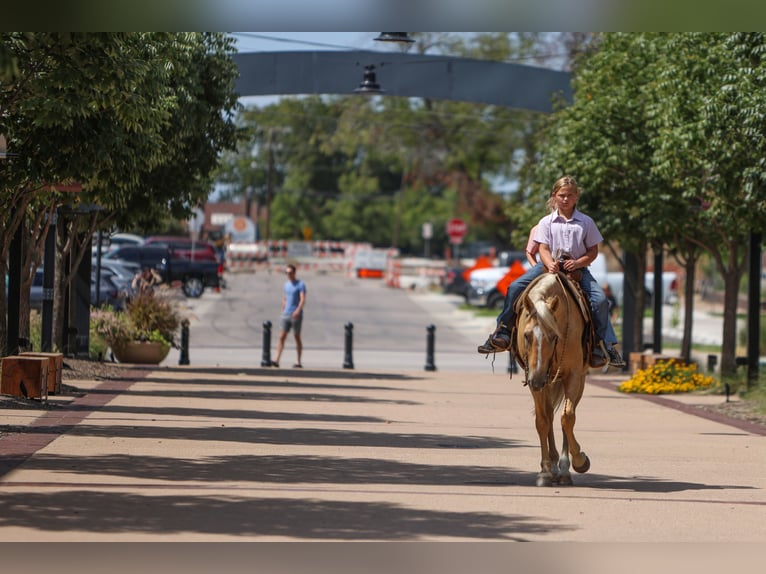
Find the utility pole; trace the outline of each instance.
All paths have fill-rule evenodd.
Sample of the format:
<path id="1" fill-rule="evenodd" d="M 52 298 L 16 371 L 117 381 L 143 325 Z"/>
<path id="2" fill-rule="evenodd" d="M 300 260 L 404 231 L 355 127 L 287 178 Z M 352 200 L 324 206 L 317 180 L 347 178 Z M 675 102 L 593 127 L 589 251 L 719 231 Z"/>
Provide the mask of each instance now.
<path id="1" fill-rule="evenodd" d="M 400 233 L 402 212 L 402 208 L 404 188 L 406 181 L 407 173 L 405 169 L 402 172 L 400 183 L 400 188 L 396 194 L 396 202 L 394 220 L 394 227 L 391 247 L 395 249 L 398 248 Z"/>
<path id="2" fill-rule="evenodd" d="M 265 238 L 267 245 L 270 238 L 271 201 L 273 190 L 274 153 L 273 150 L 273 140 L 274 128 L 269 128 L 268 147 L 268 168 L 267 179 L 266 204 L 266 213 Z"/>

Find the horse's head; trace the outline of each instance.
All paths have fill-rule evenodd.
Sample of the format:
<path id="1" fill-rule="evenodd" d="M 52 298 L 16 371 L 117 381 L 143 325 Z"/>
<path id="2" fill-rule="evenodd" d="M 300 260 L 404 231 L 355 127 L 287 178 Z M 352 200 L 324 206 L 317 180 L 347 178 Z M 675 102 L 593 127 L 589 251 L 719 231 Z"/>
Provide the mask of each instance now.
<path id="1" fill-rule="evenodd" d="M 518 343 L 519 351 L 523 353 L 527 382 L 533 390 L 540 390 L 548 383 L 551 375 L 551 368 L 556 358 L 555 354 L 560 332 L 556 319 L 557 310 L 560 305 L 559 297 L 549 297 L 543 292 L 532 292 L 524 303 L 524 310 L 519 319 Z"/>

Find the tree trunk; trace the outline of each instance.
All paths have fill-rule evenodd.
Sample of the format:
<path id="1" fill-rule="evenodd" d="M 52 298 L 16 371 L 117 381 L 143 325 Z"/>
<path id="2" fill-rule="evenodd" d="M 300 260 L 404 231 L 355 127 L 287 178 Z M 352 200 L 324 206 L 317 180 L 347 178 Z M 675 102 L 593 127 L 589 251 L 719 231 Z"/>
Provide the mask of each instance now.
<path id="1" fill-rule="evenodd" d="M 53 323 L 53 330 L 52 341 L 54 350 L 62 352 L 64 348 L 64 320 L 66 308 L 66 303 L 65 299 L 66 291 L 66 283 L 67 269 L 63 266 L 68 259 L 63 252 L 63 246 L 66 242 L 67 232 L 68 234 L 67 223 L 63 220 L 59 220 L 59 224 L 56 227 L 56 236 L 54 288 Z"/>
<path id="2" fill-rule="evenodd" d="M 1 356 L 6 348 L 7 334 L 7 316 L 8 312 L 7 305 L 6 288 L 0 290 L 0 354 Z M 0 259 L 0 277 L 2 277 L 5 286 L 7 279 L 7 266 L 4 259 Z"/>
<path id="3" fill-rule="evenodd" d="M 737 312 L 741 274 L 734 271 L 729 271 L 723 276 L 725 286 L 724 299 L 723 322 L 721 359 L 721 375 L 733 375 L 736 371 L 736 334 Z"/>
<path id="4" fill-rule="evenodd" d="M 22 285 L 20 301 L 20 314 L 19 337 L 30 342 L 30 291 L 38 269 L 42 263 L 43 243 L 50 225 L 50 221 L 55 211 L 56 205 L 55 200 L 45 208 L 39 209 L 33 217 L 22 223 L 23 236 L 22 253 Z"/>
<path id="5" fill-rule="evenodd" d="M 646 306 L 646 291 L 644 278 L 645 278 L 647 263 L 647 256 L 646 245 L 644 248 L 637 253 L 637 274 L 638 280 L 636 285 L 631 286 L 635 294 L 636 304 L 636 310 L 634 324 L 634 339 L 636 346 L 636 351 L 641 352 L 644 348 L 644 318 Z"/>
<path id="6" fill-rule="evenodd" d="M 695 271 L 698 258 L 697 252 L 696 254 L 687 258 L 684 264 L 685 274 L 684 297 L 684 318 L 683 333 L 680 356 L 687 364 L 691 362 L 692 335 L 693 325 L 694 297 Z"/>

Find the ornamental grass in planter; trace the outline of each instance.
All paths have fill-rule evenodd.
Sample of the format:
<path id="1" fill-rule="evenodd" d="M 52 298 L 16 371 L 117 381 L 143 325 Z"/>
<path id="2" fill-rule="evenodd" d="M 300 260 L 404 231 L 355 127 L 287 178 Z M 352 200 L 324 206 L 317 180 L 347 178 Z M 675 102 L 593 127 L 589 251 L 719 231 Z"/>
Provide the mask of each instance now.
<path id="1" fill-rule="evenodd" d="M 110 307 L 95 309 L 91 311 L 91 322 L 95 332 L 112 350 L 113 354 L 122 362 L 159 362 L 165 358 L 171 347 L 178 348 L 177 341 L 178 333 L 182 317 L 175 302 L 165 295 L 164 291 L 144 290 L 133 296 L 126 304 L 125 311 L 118 311 Z M 133 349 L 140 346 L 132 343 L 146 343 L 148 347 L 159 347 L 161 352 L 150 355 L 159 358 L 136 361 L 127 357 L 128 348 Z M 119 359 L 122 353 L 123 359 Z"/>

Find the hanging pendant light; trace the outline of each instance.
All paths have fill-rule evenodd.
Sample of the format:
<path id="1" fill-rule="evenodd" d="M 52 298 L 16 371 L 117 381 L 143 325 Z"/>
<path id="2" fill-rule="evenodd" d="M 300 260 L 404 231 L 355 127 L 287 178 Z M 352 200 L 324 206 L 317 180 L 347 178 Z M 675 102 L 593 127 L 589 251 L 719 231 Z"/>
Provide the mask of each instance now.
<path id="1" fill-rule="evenodd" d="M 366 65 L 362 83 L 354 91 L 355 93 L 362 94 L 378 94 L 384 92 L 384 91 L 377 82 L 375 70 L 375 65 Z"/>

